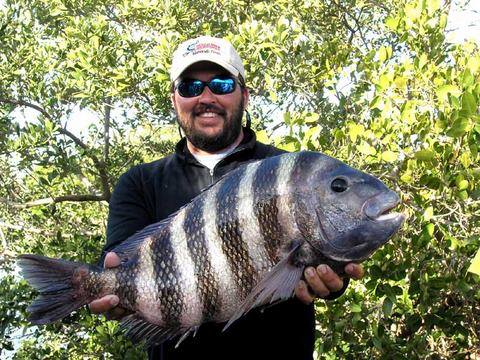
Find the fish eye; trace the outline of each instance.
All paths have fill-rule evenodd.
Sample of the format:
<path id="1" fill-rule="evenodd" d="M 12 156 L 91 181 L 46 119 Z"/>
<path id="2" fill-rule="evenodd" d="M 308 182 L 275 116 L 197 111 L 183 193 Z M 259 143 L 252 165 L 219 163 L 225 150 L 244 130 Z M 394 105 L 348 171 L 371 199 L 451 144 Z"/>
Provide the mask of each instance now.
<path id="1" fill-rule="evenodd" d="M 343 192 L 347 190 L 348 188 L 348 184 L 346 180 L 342 178 L 337 178 L 333 180 L 331 184 L 331 189 L 335 192 Z"/>

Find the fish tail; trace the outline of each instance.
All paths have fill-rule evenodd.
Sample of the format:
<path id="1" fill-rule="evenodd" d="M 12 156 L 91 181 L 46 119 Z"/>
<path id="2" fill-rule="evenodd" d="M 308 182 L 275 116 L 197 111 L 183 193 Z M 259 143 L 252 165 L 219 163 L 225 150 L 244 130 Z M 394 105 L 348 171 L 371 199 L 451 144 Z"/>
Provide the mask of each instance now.
<path id="1" fill-rule="evenodd" d="M 91 300 L 91 295 L 84 287 L 85 282 L 90 276 L 91 271 L 97 268 L 80 263 L 58 259 L 54 259 L 42 256 L 25 254 L 27 255 L 20 255 L 17 263 L 21 269 L 21 274 L 29 283 L 33 287 L 39 292 L 39 295 L 27 309 L 30 314 L 29 321 L 38 325 L 51 323 L 63 318 L 87 303 Z"/>

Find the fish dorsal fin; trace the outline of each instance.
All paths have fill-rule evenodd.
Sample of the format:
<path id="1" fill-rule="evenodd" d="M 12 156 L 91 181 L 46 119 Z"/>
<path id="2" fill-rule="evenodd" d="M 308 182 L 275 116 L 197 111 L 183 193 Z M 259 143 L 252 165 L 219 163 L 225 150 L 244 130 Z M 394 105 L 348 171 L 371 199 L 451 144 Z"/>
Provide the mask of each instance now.
<path id="1" fill-rule="evenodd" d="M 252 290 L 227 323 L 223 329 L 223 332 L 239 318 L 244 315 L 252 309 L 256 307 L 282 301 L 292 297 L 294 290 L 302 276 L 304 267 L 297 267 L 291 263 L 291 259 L 302 243 L 298 243 L 292 251 L 290 251 L 288 255 L 272 268 Z"/>
<path id="2" fill-rule="evenodd" d="M 139 248 L 145 240 L 158 232 L 163 228 L 169 225 L 173 217 L 174 217 L 185 207 L 189 205 L 187 204 L 166 218 L 158 222 L 149 225 L 135 233 L 129 237 L 124 241 L 109 251 L 115 252 L 120 258 L 122 262 L 124 262 L 133 257 Z"/>

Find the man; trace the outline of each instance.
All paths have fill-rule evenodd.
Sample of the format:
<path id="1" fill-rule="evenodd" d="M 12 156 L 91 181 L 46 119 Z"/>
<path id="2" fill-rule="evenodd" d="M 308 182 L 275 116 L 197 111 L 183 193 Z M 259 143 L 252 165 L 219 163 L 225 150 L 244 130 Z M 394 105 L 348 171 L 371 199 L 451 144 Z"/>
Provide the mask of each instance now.
<path id="1" fill-rule="evenodd" d="M 134 233 L 152 223 L 162 220 L 188 202 L 221 176 L 243 163 L 280 154 L 281 150 L 257 142 L 248 125 L 242 129 L 242 116 L 248 104 L 249 94 L 245 84 L 245 72 L 241 59 L 230 43 L 222 39 L 210 37 L 201 37 L 183 42 L 174 54 L 171 70 L 172 90 L 171 99 L 177 115 L 177 120 L 186 136 L 177 145 L 175 153 L 163 159 L 134 167 L 121 177 L 111 198 L 107 232 L 107 243 L 104 250 L 106 268 L 119 265 L 119 258 L 110 250 Z M 296 297 L 286 302 L 260 310 L 253 310 L 234 324 L 226 331 L 222 332 L 223 324 L 208 323 L 201 326 L 195 337 L 190 336 L 175 350 L 176 339 L 149 350 L 149 358 L 154 359 L 166 359 L 221 358 L 312 359 L 313 354 L 315 321 L 313 302 L 314 296 L 333 299 L 343 293 L 348 282 L 341 279 L 328 266 L 322 265 L 317 268 L 308 268 L 305 272 L 305 282 L 301 280 L 295 291 Z M 107 312 L 117 318 L 121 317 L 123 310 L 116 307 L 119 299 L 112 294 L 90 303 L 91 310 L 96 313 Z M 363 273 L 362 266 L 350 263 L 345 270 L 351 277 L 360 278 Z"/>

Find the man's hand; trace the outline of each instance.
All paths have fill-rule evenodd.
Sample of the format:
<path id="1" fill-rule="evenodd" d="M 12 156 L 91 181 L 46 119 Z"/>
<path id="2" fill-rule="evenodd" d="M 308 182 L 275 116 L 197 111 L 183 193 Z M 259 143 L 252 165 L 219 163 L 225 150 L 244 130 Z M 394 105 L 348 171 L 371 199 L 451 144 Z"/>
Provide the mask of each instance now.
<path id="1" fill-rule="evenodd" d="M 323 264 L 316 267 L 318 268 L 309 267 L 305 269 L 304 275 L 306 282 L 301 280 L 295 289 L 295 293 L 298 299 L 304 303 L 309 304 L 317 297 L 326 298 L 331 292 L 335 292 L 341 290 L 343 286 L 343 280 L 328 266 Z M 348 276 L 354 279 L 361 279 L 364 274 L 363 265 L 352 263 L 345 265 L 345 271 Z M 309 287 L 313 291 L 313 295 L 309 290 Z"/>
<path id="2" fill-rule="evenodd" d="M 89 305 L 91 312 L 96 314 L 100 314 L 104 313 L 107 318 L 117 320 L 121 318 L 126 315 L 126 310 L 120 307 L 117 307 L 119 300 L 118 296 L 114 295 L 107 295 L 99 299 L 92 301 Z M 108 252 L 105 257 L 104 264 L 104 268 L 112 268 L 120 265 L 121 261 L 119 257 L 113 252 Z"/>

